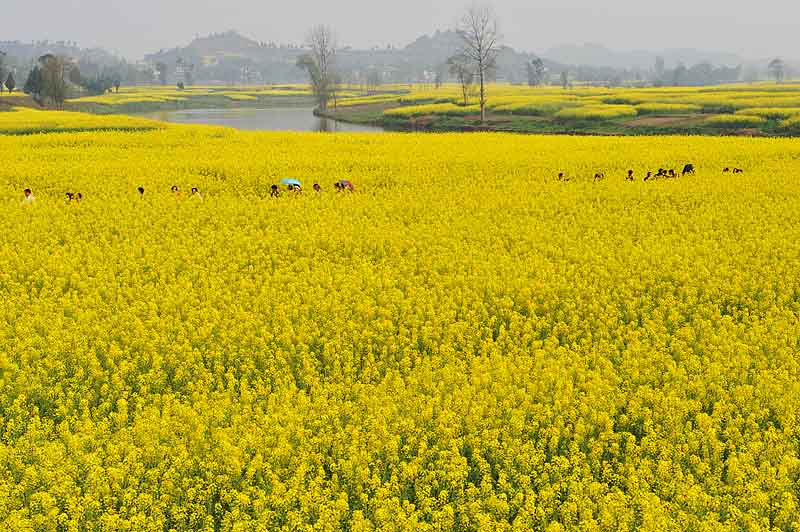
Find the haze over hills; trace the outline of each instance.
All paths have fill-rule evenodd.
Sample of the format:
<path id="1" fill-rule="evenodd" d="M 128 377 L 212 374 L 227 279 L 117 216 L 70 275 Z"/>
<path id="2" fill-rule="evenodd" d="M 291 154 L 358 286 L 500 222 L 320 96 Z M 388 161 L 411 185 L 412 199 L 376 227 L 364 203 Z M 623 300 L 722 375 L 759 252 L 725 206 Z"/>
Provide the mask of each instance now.
<path id="1" fill-rule="evenodd" d="M 8 53 L 6 63 L 24 75 L 36 57 L 46 52 L 66 55 L 79 61 L 82 72 L 91 73 L 114 70 L 128 83 L 153 81 L 155 66 L 161 62 L 173 70 L 178 61 L 194 66 L 194 81 L 220 83 L 281 83 L 306 81 L 305 73 L 296 66 L 297 58 L 306 51 L 301 45 L 256 40 L 233 30 L 195 38 L 188 45 L 152 52 L 134 65 L 102 49 L 83 49 L 73 42 L 0 42 L 0 50 Z M 729 72 L 711 81 L 735 81 L 742 75 L 748 79 L 764 78 L 767 59 L 752 61 L 732 53 L 685 48 L 656 51 L 638 50 L 614 50 L 600 44 L 569 45 L 548 48 L 541 56 L 552 79 L 558 78 L 561 72 L 570 71 L 576 80 L 601 83 L 611 80 L 648 80 L 657 57 L 663 58 L 666 69 L 703 63 L 730 68 Z M 378 76 L 381 82 L 403 83 L 414 81 L 433 82 L 435 78 L 447 77 L 446 60 L 459 49 L 459 37 L 454 31 L 437 31 L 433 34 L 421 36 L 404 47 L 386 46 L 357 49 L 347 46 L 340 49 L 337 59 L 338 66 L 345 81 L 363 81 L 369 76 Z M 526 65 L 539 54 L 518 51 L 506 44 L 498 59 L 497 78 L 514 83 L 526 83 Z"/>
<path id="2" fill-rule="evenodd" d="M 198 38 L 187 45 L 147 55 L 146 60 L 151 63 L 162 62 L 169 64 L 181 59 L 197 65 L 207 79 L 236 81 L 245 67 L 255 77 L 252 81 L 299 81 L 305 78 L 294 66 L 295 59 L 304 52 L 300 46 L 255 41 L 232 30 L 227 32 Z M 581 78 L 588 81 L 600 81 L 614 78 L 625 79 L 644 78 L 652 70 L 657 57 L 663 58 L 667 69 L 682 64 L 688 66 L 701 63 L 730 68 L 745 67 L 757 70 L 766 65 L 766 61 L 751 62 L 733 53 L 690 49 L 617 51 L 598 44 L 566 45 L 550 49 L 541 55 L 548 70 L 555 75 L 565 70 L 579 70 Z M 414 80 L 428 80 L 459 48 L 459 37 L 452 31 L 437 31 L 430 35 L 423 35 L 404 47 L 374 47 L 367 49 L 343 48 L 337 57 L 341 69 L 357 77 L 370 70 L 381 71 L 384 81 L 403 82 Z M 504 46 L 498 62 L 498 78 L 512 82 L 524 82 L 526 63 L 539 54 L 515 50 L 512 46 Z"/>
<path id="3" fill-rule="evenodd" d="M 297 45 L 283 45 L 272 42 L 260 42 L 233 31 L 223 33 L 197 38 L 185 46 L 164 50 L 145 56 L 145 62 L 152 64 L 158 63 L 173 64 L 179 60 L 195 65 L 199 78 L 216 81 L 239 82 L 244 75 L 249 82 L 284 82 L 305 81 L 305 75 L 296 65 L 297 58 L 308 51 Z M 364 80 L 371 73 L 377 73 L 382 82 L 402 83 L 412 81 L 433 81 L 437 74 L 446 71 L 445 62 L 458 51 L 460 44 L 458 35 L 452 31 L 437 31 L 433 35 L 421 37 L 403 48 L 391 46 L 358 49 L 347 46 L 337 52 L 337 67 L 346 81 Z M 535 55 L 516 51 L 512 47 L 504 46 L 498 60 L 498 77 L 514 82 L 522 82 L 525 74 L 525 64 Z M 550 68 L 560 68 L 557 64 L 551 63 Z"/>

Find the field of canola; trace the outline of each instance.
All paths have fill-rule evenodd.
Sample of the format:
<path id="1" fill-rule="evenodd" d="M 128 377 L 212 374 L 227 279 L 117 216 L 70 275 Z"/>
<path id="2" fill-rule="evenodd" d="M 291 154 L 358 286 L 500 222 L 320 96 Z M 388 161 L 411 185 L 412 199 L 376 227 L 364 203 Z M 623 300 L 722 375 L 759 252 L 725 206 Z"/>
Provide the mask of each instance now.
<path id="1" fill-rule="evenodd" d="M 800 321 L 800 143 L 791 139 L 546 137 L 501 135 L 340 135 L 245 133 L 215 128 L 169 127 L 155 131 L 67 133 L 0 137 L 0 504 L 0 529 L 41 531 L 114 530 L 587 531 L 800 531 Z M 324 184 L 324 192 L 267 200 L 268 185 L 287 175 Z M 643 171 L 692 161 L 699 169 L 695 177 L 642 183 Z M 167 192 L 172 184 L 202 189 L 205 200 L 178 200 Z M 351 178 L 359 191 L 334 195 L 331 183 Z M 20 207 L 21 189 L 30 186 L 37 204 Z M 65 190 L 82 191 L 83 204 L 66 205 Z M 726 165 L 744 168 L 744 175 L 721 174 Z M 576 177 L 568 183 L 554 181 L 558 170 Z M 624 183 L 626 169 L 636 169 L 637 183 Z M 608 178 L 596 184 L 588 177 L 602 169 Z"/>

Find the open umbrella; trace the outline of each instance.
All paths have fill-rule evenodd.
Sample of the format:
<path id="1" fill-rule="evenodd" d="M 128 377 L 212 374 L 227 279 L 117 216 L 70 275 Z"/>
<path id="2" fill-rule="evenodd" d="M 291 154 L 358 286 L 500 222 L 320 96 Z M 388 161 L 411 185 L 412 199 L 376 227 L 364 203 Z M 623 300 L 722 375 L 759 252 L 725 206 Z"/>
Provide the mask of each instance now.
<path id="1" fill-rule="evenodd" d="M 281 180 L 281 184 L 286 185 L 290 185 L 299 187 L 303 187 L 300 181 L 296 179 L 289 178 L 285 178 Z"/>

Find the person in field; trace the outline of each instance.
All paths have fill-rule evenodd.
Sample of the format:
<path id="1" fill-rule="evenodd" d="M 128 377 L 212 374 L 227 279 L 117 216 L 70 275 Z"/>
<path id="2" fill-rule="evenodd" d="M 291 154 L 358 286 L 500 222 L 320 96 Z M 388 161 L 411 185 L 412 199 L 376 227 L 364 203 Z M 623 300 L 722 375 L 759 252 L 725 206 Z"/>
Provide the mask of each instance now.
<path id="1" fill-rule="evenodd" d="M 202 200 L 203 198 L 197 187 L 192 187 L 191 192 L 191 197 L 196 198 Z"/>
<path id="2" fill-rule="evenodd" d="M 321 191 L 321 187 L 318 183 L 314 183 L 313 188 L 313 189 L 316 193 L 320 193 Z"/>
<path id="3" fill-rule="evenodd" d="M 336 181 L 335 186 L 337 192 L 346 192 L 344 191 L 353 192 L 354 190 L 354 186 L 351 181 L 347 180 L 341 180 L 337 182 Z"/>
<path id="4" fill-rule="evenodd" d="M 75 194 L 75 201 L 76 203 L 80 203 L 82 200 L 82 194 L 79 192 Z"/>
<path id="5" fill-rule="evenodd" d="M 24 197 L 22 201 L 23 206 L 24 205 L 33 204 L 36 200 L 30 188 L 26 188 L 25 190 L 24 188 Z"/>
<path id="6" fill-rule="evenodd" d="M 183 196 L 182 195 L 178 186 L 177 185 L 173 185 L 171 188 L 171 192 L 175 195 L 176 198 L 180 198 Z"/>
<path id="7" fill-rule="evenodd" d="M 144 197 L 145 190 L 144 187 L 140 186 L 137 189 L 140 195 L 140 198 L 143 199 Z"/>
<path id="8" fill-rule="evenodd" d="M 72 202 L 74 198 L 74 193 L 70 192 L 66 192 L 66 195 L 68 202 Z"/>
<path id="9" fill-rule="evenodd" d="M 270 198 L 275 197 L 275 198 L 280 197 L 280 194 L 278 185 L 274 184 L 271 186 L 270 197 L 272 197 Z"/>

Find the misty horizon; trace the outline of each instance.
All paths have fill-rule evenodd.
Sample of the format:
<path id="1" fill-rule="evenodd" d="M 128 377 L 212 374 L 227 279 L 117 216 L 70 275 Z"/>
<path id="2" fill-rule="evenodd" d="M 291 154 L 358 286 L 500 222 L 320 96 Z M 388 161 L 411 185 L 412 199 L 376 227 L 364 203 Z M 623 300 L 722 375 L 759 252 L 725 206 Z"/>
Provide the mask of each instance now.
<path id="1" fill-rule="evenodd" d="M 233 0 L 224 4 L 202 5 L 184 0 L 176 0 L 165 6 L 153 0 L 142 0 L 135 5 L 112 0 L 74 0 L 65 3 L 45 0 L 34 5 L 13 0 L 14 5 L 0 40 L 39 41 L 75 41 L 83 48 L 101 47 L 130 60 L 138 60 L 151 53 L 186 45 L 195 38 L 231 30 L 258 41 L 301 44 L 310 26 L 322 23 L 334 28 L 341 46 L 364 48 L 407 45 L 422 35 L 453 28 L 468 2 L 445 0 L 432 5 L 418 0 L 409 0 L 401 5 L 361 5 L 352 0 L 345 0 L 335 5 L 316 2 L 314 7 L 286 5 L 277 8 L 250 0 Z M 759 8 L 752 6 L 729 7 L 726 3 L 716 0 L 700 5 L 683 0 L 671 2 L 671 9 L 661 6 L 647 10 L 631 0 L 618 0 L 598 9 L 584 0 L 545 3 L 537 8 L 526 6 L 522 0 L 499 0 L 488 3 L 497 14 L 504 44 L 518 50 L 542 54 L 552 48 L 567 45 L 595 44 L 619 51 L 653 51 L 685 48 L 734 53 L 745 59 L 758 59 L 774 56 L 797 57 L 792 39 L 796 24 L 780 22 L 800 16 L 800 6 L 788 2 L 768 1 Z"/>

